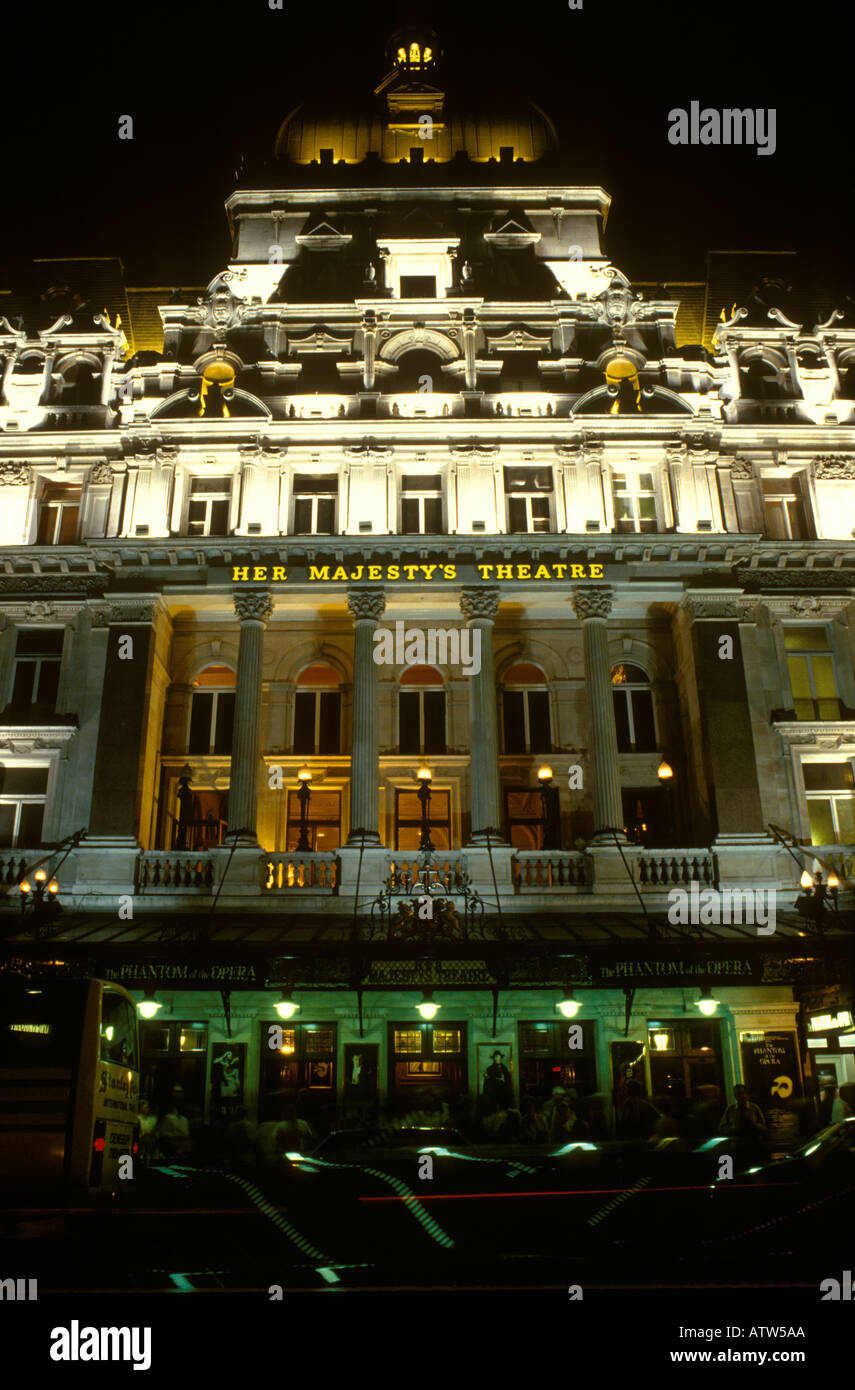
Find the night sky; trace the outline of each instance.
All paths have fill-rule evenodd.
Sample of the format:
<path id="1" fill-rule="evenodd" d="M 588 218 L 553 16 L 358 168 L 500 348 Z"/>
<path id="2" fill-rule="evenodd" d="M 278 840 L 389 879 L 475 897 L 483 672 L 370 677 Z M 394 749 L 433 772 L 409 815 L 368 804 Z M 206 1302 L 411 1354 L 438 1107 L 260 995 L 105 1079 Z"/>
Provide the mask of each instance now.
<path id="1" fill-rule="evenodd" d="M 852 238 L 851 84 L 848 10 L 825 0 L 798 9 L 746 3 L 724 5 L 586 0 L 580 12 L 560 0 L 500 8 L 457 2 L 425 8 L 477 105 L 477 91 L 523 93 L 543 104 L 558 125 L 567 183 L 600 184 L 614 197 L 605 246 L 610 258 L 635 279 L 702 279 L 707 249 L 784 249 L 802 252 L 802 264 L 828 274 L 843 293 L 855 293 L 855 273 L 845 264 Z M 270 11 L 267 0 L 245 0 L 217 8 L 170 0 L 132 6 L 89 0 L 84 8 L 51 3 L 15 9 L 15 33 L 3 56 L 5 213 L 0 234 L 0 288 L 13 290 L 35 256 L 121 255 L 128 285 L 199 285 L 207 282 L 229 259 L 224 199 L 232 189 L 238 156 L 268 157 L 280 120 L 304 96 L 368 94 L 384 72 L 383 44 L 397 17 L 395 4 L 360 5 L 333 0 Z M 667 142 L 668 110 L 696 99 L 704 105 L 777 108 L 777 153 L 760 157 L 752 148 L 674 147 Z M 134 116 L 135 140 L 118 140 L 118 117 Z"/>

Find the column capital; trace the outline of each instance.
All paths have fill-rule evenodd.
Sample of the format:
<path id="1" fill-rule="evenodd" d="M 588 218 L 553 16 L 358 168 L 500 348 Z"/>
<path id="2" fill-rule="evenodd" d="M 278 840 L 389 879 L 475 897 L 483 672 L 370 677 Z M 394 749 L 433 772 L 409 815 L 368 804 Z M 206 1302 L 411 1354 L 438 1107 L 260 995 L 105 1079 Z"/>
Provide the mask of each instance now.
<path id="1" fill-rule="evenodd" d="M 266 624 L 270 617 L 273 610 L 273 602 L 272 595 L 267 591 L 254 591 L 234 593 L 234 604 L 236 613 L 241 622 L 252 620 Z"/>
<path id="2" fill-rule="evenodd" d="M 348 588 L 347 593 L 347 605 L 354 621 L 366 620 L 379 621 L 385 610 L 386 604 L 385 591 L 382 587 L 373 588 Z"/>
<path id="3" fill-rule="evenodd" d="M 613 605 L 613 590 L 607 586 L 592 586 L 579 587 L 574 590 L 571 599 L 574 610 L 578 618 L 582 621 L 591 618 L 606 618 L 610 615 Z"/>
<path id="4" fill-rule="evenodd" d="M 467 621 L 478 619 L 487 619 L 494 621 L 498 612 L 500 593 L 499 587 L 474 587 L 464 586 L 461 592 L 460 605 L 462 613 Z"/>

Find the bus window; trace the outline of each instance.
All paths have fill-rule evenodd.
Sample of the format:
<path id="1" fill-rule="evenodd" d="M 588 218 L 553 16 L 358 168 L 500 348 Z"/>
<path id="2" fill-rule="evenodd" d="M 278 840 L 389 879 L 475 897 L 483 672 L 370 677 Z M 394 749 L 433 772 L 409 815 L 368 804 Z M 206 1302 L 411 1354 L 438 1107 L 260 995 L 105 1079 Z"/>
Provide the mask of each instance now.
<path id="1" fill-rule="evenodd" d="M 105 988 L 102 995 L 100 1030 L 100 1061 L 111 1062 L 133 1068 L 137 1068 L 136 1043 L 136 1017 L 134 1007 L 124 996 Z"/>
<path id="2" fill-rule="evenodd" d="M 0 981 L 0 1068 L 69 1068 L 76 1062 L 85 1001 L 85 986 L 64 981 L 60 985 L 50 981 L 39 983 L 14 977 Z"/>

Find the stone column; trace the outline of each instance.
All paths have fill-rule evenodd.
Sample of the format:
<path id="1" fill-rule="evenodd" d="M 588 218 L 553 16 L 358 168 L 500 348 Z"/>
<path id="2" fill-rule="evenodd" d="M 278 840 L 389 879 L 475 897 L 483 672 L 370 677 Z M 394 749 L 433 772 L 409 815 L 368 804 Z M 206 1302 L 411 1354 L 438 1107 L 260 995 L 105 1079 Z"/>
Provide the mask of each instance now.
<path id="1" fill-rule="evenodd" d="M 504 843 L 499 764 L 497 703 L 493 646 L 493 624 L 498 611 L 499 588 L 463 587 L 460 604 L 469 629 L 480 634 L 480 671 L 466 678 L 470 681 L 471 804 L 470 845 L 483 845 L 487 843 L 487 830 L 491 844 Z"/>
<path id="2" fill-rule="evenodd" d="M 269 591 L 256 591 L 235 594 L 234 601 L 240 629 L 237 669 L 233 743 L 230 768 L 228 835 L 239 837 L 239 842 L 249 846 L 257 845 L 257 816 L 262 688 L 263 635 L 273 608 L 273 601 Z"/>
<path id="3" fill-rule="evenodd" d="M 347 595 L 347 603 L 355 626 L 351 766 L 351 792 L 349 845 L 380 846 L 378 823 L 379 817 L 378 668 L 373 659 L 375 630 L 385 608 L 385 594 L 382 588 L 350 588 Z"/>
<path id="4" fill-rule="evenodd" d="M 614 718 L 608 642 L 607 618 L 612 608 L 613 597 L 611 588 L 596 586 L 575 589 L 572 599 L 574 610 L 582 625 L 586 691 L 590 715 L 593 816 L 595 841 L 613 842 L 613 836 L 601 832 L 618 831 L 620 840 L 624 840 L 622 803 L 617 738 Z"/>

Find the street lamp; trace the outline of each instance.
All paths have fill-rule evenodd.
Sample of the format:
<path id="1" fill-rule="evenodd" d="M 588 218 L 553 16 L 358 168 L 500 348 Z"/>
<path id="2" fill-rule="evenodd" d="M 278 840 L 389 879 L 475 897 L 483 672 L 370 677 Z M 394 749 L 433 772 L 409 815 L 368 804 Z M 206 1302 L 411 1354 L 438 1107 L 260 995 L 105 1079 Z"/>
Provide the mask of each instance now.
<path id="1" fill-rule="evenodd" d="M 300 832 L 295 852 L 308 852 L 310 848 L 308 837 L 308 813 L 311 796 L 310 785 L 313 773 L 307 764 L 299 769 L 297 776 L 299 782 L 298 797 L 300 808 Z"/>
<path id="2" fill-rule="evenodd" d="M 663 756 L 657 770 L 657 776 L 661 783 L 672 779 L 674 775 L 672 767 Z"/>
<path id="3" fill-rule="evenodd" d="M 33 872 L 33 883 L 25 876 L 18 885 L 21 896 L 21 908 L 24 915 L 29 913 L 33 916 L 36 937 L 40 936 L 41 928 L 55 919 L 63 911 L 56 897 L 59 891 L 59 884 L 54 876 L 48 877 L 48 872 L 41 865 Z"/>
<path id="4" fill-rule="evenodd" d="M 548 790 L 552 786 L 553 770 L 549 765 L 543 763 L 538 770 L 537 774 L 540 790 L 542 816 L 541 816 L 543 844 L 541 848 L 548 848 L 549 811 Z"/>
<path id="5" fill-rule="evenodd" d="M 796 908 L 802 916 L 812 918 L 819 932 L 822 932 L 824 920 L 827 914 L 838 911 L 839 878 L 833 870 L 829 871 L 825 880 L 819 868 L 812 874 L 805 868 L 800 877 L 800 885 L 804 891 L 803 895 L 796 900 Z"/>
<path id="6" fill-rule="evenodd" d="M 421 830 L 419 850 L 426 852 L 434 852 L 434 847 L 430 838 L 430 818 L 429 814 L 431 797 L 430 786 L 432 775 L 431 770 L 424 764 L 420 764 L 416 775 L 419 785 L 419 789 L 417 794 L 421 808 Z"/>

